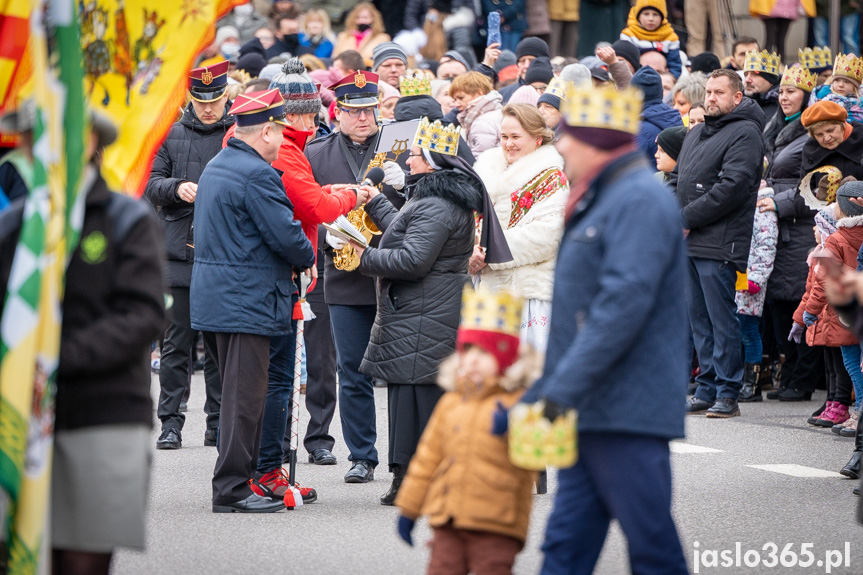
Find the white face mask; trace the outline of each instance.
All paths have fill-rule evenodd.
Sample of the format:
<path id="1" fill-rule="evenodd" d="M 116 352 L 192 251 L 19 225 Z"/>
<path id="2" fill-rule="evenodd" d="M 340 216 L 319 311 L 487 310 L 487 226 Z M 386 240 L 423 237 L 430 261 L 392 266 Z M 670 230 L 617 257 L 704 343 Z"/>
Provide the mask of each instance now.
<path id="1" fill-rule="evenodd" d="M 248 4 L 241 5 L 234 8 L 234 12 L 238 15 L 243 16 L 249 16 L 254 12 L 254 8 L 252 4 L 248 2 Z"/>
<path id="2" fill-rule="evenodd" d="M 221 45 L 221 52 L 224 58 L 229 59 L 239 53 L 240 47 L 238 43 L 226 42 Z"/>

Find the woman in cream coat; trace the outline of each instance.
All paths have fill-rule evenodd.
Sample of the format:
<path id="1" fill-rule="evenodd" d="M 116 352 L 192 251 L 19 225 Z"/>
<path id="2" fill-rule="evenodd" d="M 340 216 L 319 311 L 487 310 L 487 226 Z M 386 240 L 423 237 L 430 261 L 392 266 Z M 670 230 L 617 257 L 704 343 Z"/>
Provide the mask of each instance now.
<path id="1" fill-rule="evenodd" d="M 470 271 L 483 286 L 494 290 L 505 289 L 518 293 L 526 300 L 522 320 L 522 339 L 541 352 L 545 351 L 549 328 L 555 261 L 563 229 L 565 207 L 569 191 L 569 184 L 562 170 L 563 160 L 552 145 L 554 135 L 535 106 L 524 104 L 510 104 L 502 109 L 501 146 L 484 152 L 473 166 L 482 179 L 493 203 L 514 260 L 508 263 L 485 265 L 481 248 L 476 248 L 470 263 Z"/>

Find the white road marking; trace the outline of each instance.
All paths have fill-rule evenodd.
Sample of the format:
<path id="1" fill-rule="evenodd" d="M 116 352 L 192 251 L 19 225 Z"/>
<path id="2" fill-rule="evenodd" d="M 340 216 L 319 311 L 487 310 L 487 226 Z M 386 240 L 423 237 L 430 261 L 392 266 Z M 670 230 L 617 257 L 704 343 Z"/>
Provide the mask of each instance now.
<path id="1" fill-rule="evenodd" d="M 789 475 L 794 477 L 809 478 L 840 478 L 843 476 L 838 473 L 796 464 L 769 464 L 767 465 L 750 465 L 746 466 L 756 469 Z"/>
<path id="2" fill-rule="evenodd" d="M 720 450 L 696 445 L 680 441 L 672 441 L 669 445 L 671 453 L 685 454 L 702 453 L 720 453 L 724 450 Z"/>

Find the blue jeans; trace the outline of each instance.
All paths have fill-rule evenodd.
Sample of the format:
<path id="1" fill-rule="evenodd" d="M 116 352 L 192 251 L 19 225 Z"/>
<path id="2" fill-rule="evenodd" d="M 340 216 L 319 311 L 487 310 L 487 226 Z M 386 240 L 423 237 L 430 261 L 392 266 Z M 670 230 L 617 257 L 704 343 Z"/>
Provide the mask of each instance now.
<path id="1" fill-rule="evenodd" d="M 863 373 L 861 373 L 861 349 L 859 344 L 846 346 L 841 347 L 842 356 L 844 365 L 851 379 L 855 394 L 855 403 L 854 408 L 859 409 L 863 400 Z"/>
<path id="2" fill-rule="evenodd" d="M 859 34 L 860 14 L 856 13 L 841 17 L 840 22 L 840 33 L 843 53 L 859 54 L 859 47 L 860 43 Z M 829 24 L 827 18 L 819 17 L 814 18 L 814 30 L 815 42 L 817 46 L 830 46 L 829 31 Z"/>
<path id="3" fill-rule="evenodd" d="M 701 370 L 696 380 L 698 384 L 695 396 L 703 401 L 712 402 L 719 398 L 737 399 L 742 386 L 743 368 L 741 330 L 735 300 L 736 269 L 731 263 L 701 258 L 689 258 L 689 270 L 686 294 L 694 342 Z"/>
<path id="4" fill-rule="evenodd" d="M 329 304 L 329 311 L 337 357 L 339 389 L 339 409 L 345 443 L 350 450 L 349 461 L 367 460 L 376 466 L 378 462 L 378 453 L 375 446 L 376 438 L 376 417 L 373 382 L 371 377 L 359 372 L 359 368 L 368 345 L 376 313 L 376 305 L 339 305 Z"/>
<path id="5" fill-rule="evenodd" d="M 292 321 L 292 333 L 282 336 L 274 336 L 270 338 L 270 360 L 268 374 L 268 384 L 257 469 L 259 473 L 263 474 L 280 468 L 284 460 L 283 441 L 291 412 L 291 398 L 296 348 L 296 321 Z M 295 295 L 293 302 L 298 301 Z"/>
<path id="6" fill-rule="evenodd" d="M 579 460 L 575 466 L 560 470 L 558 474 L 558 489 L 542 546 L 544 560 L 541 575 L 576 575 L 592 573 L 605 541 L 611 520 L 617 519 L 627 539 L 631 572 L 635 575 L 675 575 L 688 573 L 686 561 L 671 513 L 672 483 L 668 440 L 620 433 L 581 433 L 579 437 Z"/>
<path id="7" fill-rule="evenodd" d="M 744 362 L 752 364 L 760 364 L 762 359 L 763 351 L 763 345 L 760 330 L 760 317 L 738 314 L 738 318 L 740 325 L 741 334 L 744 353 Z"/>

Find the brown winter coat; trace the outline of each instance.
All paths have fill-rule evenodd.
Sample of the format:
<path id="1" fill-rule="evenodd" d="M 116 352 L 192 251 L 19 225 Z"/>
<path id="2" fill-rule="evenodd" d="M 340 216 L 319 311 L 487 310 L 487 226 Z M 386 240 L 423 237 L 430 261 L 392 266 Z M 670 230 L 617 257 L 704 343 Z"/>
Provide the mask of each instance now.
<path id="1" fill-rule="evenodd" d="M 387 34 L 383 33 L 377 34 L 370 34 L 357 46 L 354 34 L 348 31 L 344 31 L 338 34 L 337 39 L 332 54 L 334 58 L 343 52 L 350 50 L 354 50 L 360 53 L 363 58 L 370 62 L 372 61 L 374 48 L 383 43 L 391 41 L 391 37 Z"/>
<path id="2" fill-rule="evenodd" d="M 803 319 L 804 311 L 818 316 L 818 321 L 806 330 L 807 345 L 816 346 L 838 347 L 848 345 L 856 345 L 858 341 L 855 335 L 842 325 L 834 309 L 827 302 L 823 279 L 818 277 L 817 263 L 813 263 L 810 269 L 805 293 L 794 315 L 794 321 L 801 325 L 805 325 Z M 856 269 L 858 251 L 863 243 L 863 215 L 838 220 L 837 231 L 828 237 L 822 252 L 829 252 L 832 258 L 842 262 L 847 268 Z"/>
<path id="3" fill-rule="evenodd" d="M 447 392 L 439 401 L 423 434 L 398 495 L 396 503 L 404 515 L 414 519 L 427 514 L 431 527 L 441 527 L 451 520 L 455 528 L 500 534 L 525 541 L 529 524 L 535 473 L 515 467 L 509 462 L 507 437 L 491 435 L 492 416 L 499 401 L 508 409 L 518 401 L 526 387 L 535 380 L 541 369 L 539 358 L 532 354 L 518 361 L 497 384 L 476 390 L 466 382 L 456 378 L 457 358 L 453 357 L 441 365 L 439 383 Z"/>
<path id="4" fill-rule="evenodd" d="M 553 21 L 579 21 L 579 0 L 548 0 L 548 6 L 550 19 Z"/>

